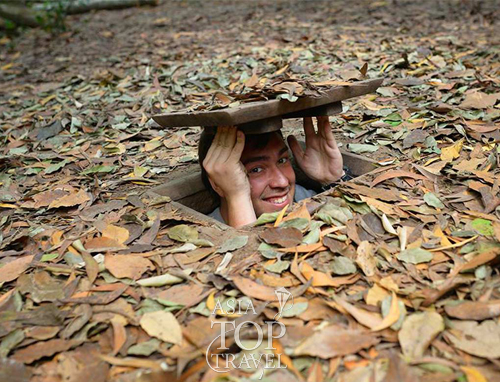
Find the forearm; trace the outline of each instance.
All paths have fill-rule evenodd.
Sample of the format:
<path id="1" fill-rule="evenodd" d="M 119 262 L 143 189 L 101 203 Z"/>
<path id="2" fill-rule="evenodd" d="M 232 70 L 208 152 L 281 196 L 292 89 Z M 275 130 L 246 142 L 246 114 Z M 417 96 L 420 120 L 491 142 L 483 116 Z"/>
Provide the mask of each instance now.
<path id="1" fill-rule="evenodd" d="M 246 225 L 250 224 L 256 221 L 256 216 L 250 196 L 251 195 L 246 195 L 226 199 L 226 210 L 223 216 L 226 220 L 227 224 L 235 228 L 239 228 Z"/>

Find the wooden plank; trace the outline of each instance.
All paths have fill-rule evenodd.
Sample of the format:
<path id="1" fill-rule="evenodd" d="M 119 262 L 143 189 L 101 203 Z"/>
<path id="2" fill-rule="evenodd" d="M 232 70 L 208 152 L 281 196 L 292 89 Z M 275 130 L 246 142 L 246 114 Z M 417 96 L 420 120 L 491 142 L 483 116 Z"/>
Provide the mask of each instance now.
<path id="1" fill-rule="evenodd" d="M 339 100 L 339 102 L 332 103 L 307 109 L 286 114 L 282 116 L 283 119 L 296 118 L 310 117 L 323 116 L 331 116 L 340 113 L 342 110 L 342 104 Z"/>
<path id="2" fill-rule="evenodd" d="M 316 98 L 308 97 L 300 98 L 295 102 L 290 102 L 286 100 L 275 100 L 252 102 L 233 108 L 228 108 L 210 111 L 201 111 L 186 113 L 171 113 L 154 115 L 153 118 L 157 123 L 164 127 L 199 126 L 229 126 L 238 125 L 258 120 L 275 117 L 340 101 L 374 92 L 382 83 L 383 78 L 357 82 L 350 86 L 345 86 L 335 87 L 325 91 L 325 96 Z"/>

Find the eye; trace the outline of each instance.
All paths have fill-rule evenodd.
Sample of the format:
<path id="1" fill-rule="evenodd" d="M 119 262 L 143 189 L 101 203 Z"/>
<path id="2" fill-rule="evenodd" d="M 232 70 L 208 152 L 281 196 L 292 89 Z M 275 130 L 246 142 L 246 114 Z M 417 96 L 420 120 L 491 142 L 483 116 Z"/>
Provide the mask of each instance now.
<path id="1" fill-rule="evenodd" d="M 249 172 L 250 173 L 259 173 L 263 170 L 262 167 L 254 167 L 256 168 L 252 168 Z"/>
<path id="2" fill-rule="evenodd" d="M 278 160 L 278 164 L 283 164 L 288 162 L 289 160 L 289 158 L 287 157 L 283 157 Z"/>

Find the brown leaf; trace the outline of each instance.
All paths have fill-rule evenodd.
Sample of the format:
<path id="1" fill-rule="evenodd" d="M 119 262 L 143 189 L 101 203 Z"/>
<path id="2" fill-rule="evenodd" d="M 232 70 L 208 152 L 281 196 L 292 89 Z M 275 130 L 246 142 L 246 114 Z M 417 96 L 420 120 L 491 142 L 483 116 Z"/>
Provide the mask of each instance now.
<path id="1" fill-rule="evenodd" d="M 413 358 L 419 358 L 423 356 L 430 344 L 438 334 L 442 332 L 445 328 L 443 318 L 437 312 L 427 311 L 422 313 L 416 313 L 409 316 L 404 320 L 402 327 L 398 334 L 399 341 L 404 355 Z"/>
<path id="2" fill-rule="evenodd" d="M 115 355 L 117 354 L 125 343 L 127 339 L 127 335 L 125 327 L 127 323 L 126 319 L 119 315 L 115 315 L 111 320 L 113 331 L 113 349 L 112 354 Z"/>
<path id="3" fill-rule="evenodd" d="M 158 371 L 162 371 L 163 369 L 161 363 L 156 361 L 140 358 L 135 358 L 129 357 L 123 358 L 110 356 L 101 354 L 100 357 L 101 358 L 108 363 L 112 364 L 111 365 L 135 368 L 143 368 L 150 369 Z M 170 379 L 164 379 L 167 381 Z"/>
<path id="4" fill-rule="evenodd" d="M 154 297 L 156 298 L 182 305 L 187 308 L 188 308 L 197 304 L 204 299 L 206 293 L 203 293 L 205 289 L 203 286 L 195 284 L 191 284 L 187 285 L 176 285 L 169 288 L 161 292 Z"/>
<path id="5" fill-rule="evenodd" d="M 260 238 L 269 244 L 276 244 L 282 247 L 291 247 L 299 245 L 303 239 L 303 235 L 298 229 L 294 228 L 270 228 L 260 233 Z"/>
<path id="6" fill-rule="evenodd" d="M 330 325 L 316 332 L 296 347 L 294 351 L 294 355 L 307 355 L 320 358 L 325 359 L 341 356 L 354 354 L 363 349 L 368 348 L 378 343 L 379 339 L 373 334 L 356 330 L 347 330 L 335 325 Z"/>
<path id="7" fill-rule="evenodd" d="M 25 330 L 25 335 L 28 337 L 33 338 L 37 340 L 47 340 L 54 337 L 60 330 L 61 328 L 58 326 L 33 326 Z"/>
<path id="8" fill-rule="evenodd" d="M 103 237 L 111 238 L 121 244 L 123 244 L 128 240 L 129 236 L 129 231 L 125 228 L 117 226 L 110 224 L 108 224 L 101 233 Z"/>
<path id="9" fill-rule="evenodd" d="M 139 279 L 143 274 L 149 270 L 154 270 L 155 268 L 152 262 L 146 258 L 140 256 L 128 255 L 113 255 L 109 254 L 105 256 L 104 264 L 107 270 L 116 278 L 129 278 L 135 280 Z"/>
<path id="10" fill-rule="evenodd" d="M 67 195 L 68 195 L 68 191 L 66 191 L 63 189 L 56 189 L 54 190 L 50 190 L 42 192 L 39 193 L 33 196 L 34 204 L 34 208 L 37 208 L 49 206 L 51 203 Z"/>
<path id="11" fill-rule="evenodd" d="M 374 246 L 370 242 L 366 241 L 362 241 L 359 245 L 357 249 L 357 253 L 356 262 L 358 266 L 362 269 L 364 274 L 369 277 L 376 275 L 377 269 L 376 265 L 377 263 L 374 253 Z"/>
<path id="12" fill-rule="evenodd" d="M 161 311 L 147 312 L 141 317 L 140 324 L 143 329 L 151 336 L 159 339 L 165 342 L 176 344 L 180 344 L 182 341 L 182 330 L 176 318 L 171 312 Z"/>
<path id="13" fill-rule="evenodd" d="M 81 255 L 85 263 L 85 267 L 90 283 L 93 284 L 99 272 L 99 266 L 97 262 L 91 255 L 86 252 L 82 251 Z"/>
<path id="14" fill-rule="evenodd" d="M 448 316 L 465 320 L 483 320 L 500 316 L 500 300 L 496 300 L 492 301 L 485 302 L 479 301 L 464 301 L 456 305 L 445 305 L 445 311 Z"/>
<path id="15" fill-rule="evenodd" d="M 42 271 L 38 271 L 28 274 L 23 274 L 18 278 L 17 285 L 21 293 L 25 294 L 29 293 L 32 300 L 37 303 L 49 301 L 55 301 L 64 297 L 63 283 L 52 277 L 48 272 Z"/>
<path id="16" fill-rule="evenodd" d="M 343 308 L 351 315 L 361 324 L 371 329 L 375 328 L 378 326 L 380 326 L 383 321 L 382 316 L 378 313 L 371 312 L 357 307 L 349 303 L 338 296 L 334 296 L 334 301 L 338 304 Z"/>
<path id="17" fill-rule="evenodd" d="M 249 297 L 252 297 L 260 300 L 267 301 L 278 301 L 278 297 L 275 293 L 275 289 L 259 284 L 249 279 L 239 276 L 234 276 L 232 279 L 237 288 L 244 294 Z M 305 284 L 293 289 L 289 291 L 293 297 L 297 297 L 302 295 L 309 287 L 311 284 L 311 280 Z"/>
<path id="18" fill-rule="evenodd" d="M 350 188 L 356 192 L 356 194 L 360 194 L 374 199 L 378 199 L 383 201 L 392 202 L 400 201 L 402 199 L 393 191 L 388 189 L 378 188 L 372 188 L 365 186 L 356 184 L 352 182 L 347 182 L 343 184 L 342 183 L 342 187 Z"/>
<path id="19" fill-rule="evenodd" d="M 75 308 L 73 313 L 75 317 L 69 322 L 62 332 L 60 336 L 64 339 L 68 339 L 75 333 L 85 326 L 90 319 L 92 315 L 92 309 L 90 305 L 86 304 L 78 304 Z"/>
<path id="20" fill-rule="evenodd" d="M 92 253 L 97 252 L 117 251 L 127 249 L 127 246 L 121 244 L 113 239 L 106 237 L 97 237 L 87 241 L 85 244 L 85 248 L 87 251 Z"/>
<path id="21" fill-rule="evenodd" d="M 32 374 L 32 371 L 25 366 L 25 365 L 10 358 L 0 358 L 0 381 L 11 382 L 30 382 Z"/>
<path id="22" fill-rule="evenodd" d="M 98 305 L 106 305 L 110 303 L 120 297 L 125 290 L 128 289 L 128 285 L 112 284 L 119 287 L 112 292 L 108 293 L 101 293 L 92 295 L 88 297 L 77 297 L 66 299 L 61 300 L 62 302 L 71 303 L 83 304 Z"/>
<path id="23" fill-rule="evenodd" d="M 500 93 L 491 94 L 487 94 L 479 91 L 475 91 L 467 94 L 463 102 L 458 106 L 465 109 L 485 109 L 494 106 L 497 100 L 500 99 Z"/>
<path id="24" fill-rule="evenodd" d="M 244 83 L 246 87 L 253 87 L 259 83 L 259 79 L 257 75 L 255 73 Z"/>
<path id="25" fill-rule="evenodd" d="M 446 337 L 454 346 L 463 351 L 472 355 L 489 359 L 496 359 L 500 358 L 500 324 L 492 320 L 488 320 L 481 323 L 474 321 L 451 321 L 451 327 L 455 330 L 446 332 L 447 336 Z"/>
<path id="26" fill-rule="evenodd" d="M 8 282 L 12 281 L 16 279 L 26 270 L 27 270 L 35 255 L 31 255 L 29 256 L 23 256 L 0 267 L 0 283 Z"/>
<path id="27" fill-rule="evenodd" d="M 175 256 L 176 260 L 180 262 L 182 265 L 186 265 L 198 262 L 215 252 L 216 248 L 214 247 L 206 247 L 204 248 L 199 248 L 193 251 L 191 251 L 187 253 L 176 254 Z"/>
<path id="28" fill-rule="evenodd" d="M 385 377 L 384 382 L 418 382 L 419 380 L 417 376 L 412 372 L 410 368 L 401 358 L 398 354 L 392 352 L 389 357 L 389 363 L 386 376 Z"/>
<path id="29" fill-rule="evenodd" d="M 500 253 L 500 248 L 496 247 L 481 253 L 476 256 L 471 260 L 465 264 L 461 267 L 461 271 L 463 272 L 471 270 L 477 268 L 477 267 L 490 262 L 496 259 Z"/>
<path id="30" fill-rule="evenodd" d="M 322 272 L 316 271 L 306 262 L 302 262 L 300 265 L 300 270 L 303 275 L 305 279 L 312 282 L 311 286 L 318 286 L 316 287 L 325 286 L 338 287 L 342 285 L 346 285 L 355 283 L 359 279 L 359 275 L 355 274 L 347 276 L 337 277 L 333 277 L 327 274 Z"/>
<path id="31" fill-rule="evenodd" d="M 394 178 L 407 177 L 414 179 L 428 180 L 425 176 L 418 174 L 402 170 L 392 170 L 394 171 L 389 171 L 385 172 L 378 176 L 372 181 L 371 186 L 371 187 L 375 187 L 378 184 L 386 180 Z"/>
<path id="32" fill-rule="evenodd" d="M 276 301 L 278 300 L 274 289 L 263 285 L 258 284 L 252 280 L 240 276 L 232 277 L 235 285 L 241 292 L 247 296 L 255 298 L 260 300 L 267 301 Z"/>
<path id="33" fill-rule="evenodd" d="M 30 364 L 39 359 L 45 357 L 49 357 L 57 353 L 61 352 L 66 351 L 81 344 L 83 342 L 80 340 L 72 340 L 55 339 L 44 342 L 39 342 L 17 351 L 10 357 L 16 361 L 21 362 L 26 364 Z"/>
<path id="34" fill-rule="evenodd" d="M 83 190 L 79 190 L 78 192 L 67 195 L 55 200 L 50 203 L 48 208 L 70 207 L 82 204 L 85 202 L 90 200 L 89 194 Z"/>
<path id="35" fill-rule="evenodd" d="M 113 200 L 108 202 L 95 205 L 85 208 L 81 211 L 80 216 L 83 220 L 88 221 L 92 221 L 98 214 L 102 214 L 114 210 L 119 209 L 127 205 L 127 202 L 122 200 Z"/>

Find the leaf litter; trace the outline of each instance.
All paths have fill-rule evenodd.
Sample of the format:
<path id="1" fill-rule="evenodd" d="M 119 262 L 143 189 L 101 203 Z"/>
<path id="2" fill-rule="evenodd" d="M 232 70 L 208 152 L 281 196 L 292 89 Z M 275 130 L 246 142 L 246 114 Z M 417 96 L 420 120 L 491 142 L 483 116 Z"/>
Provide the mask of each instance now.
<path id="1" fill-rule="evenodd" d="M 211 329 L 210 305 L 228 310 L 235 301 L 246 307 L 250 298 L 257 311 L 246 316 L 259 324 L 278 313 L 275 289 L 285 286 L 297 303 L 280 317 L 287 333 L 273 345 L 289 370 L 266 370 L 269 380 L 311 380 L 385 381 L 498 381 L 500 296 L 498 262 L 500 252 L 499 133 L 500 112 L 498 12 L 487 0 L 477 9 L 473 2 L 426 4 L 405 1 L 395 8 L 388 2 L 356 2 L 346 8 L 342 2 L 273 4 L 198 4 L 166 2 L 158 8 L 170 16 L 170 30 L 163 29 L 157 15 L 138 9 L 132 25 L 126 9 L 106 16 L 120 21 L 108 26 L 121 39 L 112 55 L 104 44 L 94 43 L 93 30 L 103 24 L 96 18 L 74 20 L 82 27 L 48 39 L 39 31 L 1 38 L 0 75 L 6 85 L 0 90 L 0 354 L 0 380 L 148 380 L 144 376 L 208 381 L 214 379 L 203 354 L 218 331 Z M 278 97 L 292 102 L 305 95 L 318 95 L 325 86 L 355 86 L 356 80 L 385 76 L 385 84 L 377 93 L 345 102 L 342 114 L 331 118 L 339 144 L 353 153 L 364 153 L 378 161 L 380 169 L 289 209 L 285 215 L 264 214 L 250 231 L 222 231 L 174 209 L 168 198 L 152 199 L 145 191 L 151 186 L 196 168 L 199 128 L 160 129 L 149 117 L 159 111 L 234 107 L 242 103 Z M 232 380 L 258 380 L 254 374 L 236 368 L 229 373 Z M 219 308 L 217 319 L 242 320 L 244 315 L 226 313 Z M 300 133 L 300 121 L 285 121 L 285 131 Z"/>

